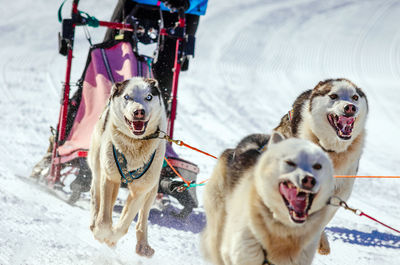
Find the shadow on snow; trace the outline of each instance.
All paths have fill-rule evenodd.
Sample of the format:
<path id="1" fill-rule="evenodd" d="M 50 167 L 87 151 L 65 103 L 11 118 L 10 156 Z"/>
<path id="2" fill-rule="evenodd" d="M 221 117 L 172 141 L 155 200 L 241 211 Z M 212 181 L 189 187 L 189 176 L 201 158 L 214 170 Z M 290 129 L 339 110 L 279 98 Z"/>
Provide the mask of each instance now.
<path id="1" fill-rule="evenodd" d="M 331 238 L 334 240 L 340 240 L 346 243 L 364 246 L 381 247 L 396 249 L 400 249 L 400 236 L 396 236 L 388 233 L 384 233 L 374 230 L 370 232 L 363 232 L 355 230 L 338 227 L 327 227 L 326 229 L 329 236 Z"/>
<path id="2" fill-rule="evenodd" d="M 398 236 L 388 233 L 379 232 L 375 230 L 370 232 L 364 232 L 356 230 L 339 227 L 327 227 L 326 230 L 329 236 L 333 240 L 340 240 L 346 243 L 364 246 L 381 247 L 395 249 L 400 249 L 400 236 Z M 166 210 L 162 211 L 155 209 L 151 209 L 149 219 L 150 223 L 174 229 L 193 232 L 194 233 L 200 233 L 205 226 L 206 220 L 204 212 L 194 211 L 188 216 L 186 220 L 181 220 L 171 215 L 171 211 L 178 212 L 180 210 L 170 205 Z"/>

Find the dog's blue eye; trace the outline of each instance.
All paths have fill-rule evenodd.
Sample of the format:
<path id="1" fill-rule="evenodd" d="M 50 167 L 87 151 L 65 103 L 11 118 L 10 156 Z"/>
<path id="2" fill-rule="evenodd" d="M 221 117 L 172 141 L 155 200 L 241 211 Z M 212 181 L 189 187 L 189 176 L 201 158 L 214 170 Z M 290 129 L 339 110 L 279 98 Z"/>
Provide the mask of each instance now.
<path id="1" fill-rule="evenodd" d="M 125 95 L 124 98 L 125 100 L 129 100 L 130 99 L 129 95 Z"/>
<path id="2" fill-rule="evenodd" d="M 153 97 L 151 96 L 153 95 L 148 94 L 150 95 L 147 95 L 146 99 L 147 101 L 151 101 Z"/>

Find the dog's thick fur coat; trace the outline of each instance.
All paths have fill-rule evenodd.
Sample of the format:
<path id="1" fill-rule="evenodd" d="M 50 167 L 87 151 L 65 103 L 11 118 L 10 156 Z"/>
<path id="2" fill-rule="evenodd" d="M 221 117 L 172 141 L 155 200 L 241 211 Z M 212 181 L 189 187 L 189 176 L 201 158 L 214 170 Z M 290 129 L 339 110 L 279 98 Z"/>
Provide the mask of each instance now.
<path id="1" fill-rule="evenodd" d="M 334 175 L 356 175 L 364 144 L 365 134 L 365 124 L 368 111 L 368 104 L 366 96 L 362 90 L 349 80 L 345 79 L 329 79 L 321 82 L 313 89 L 304 92 L 294 101 L 291 118 L 289 114 L 283 116 L 279 125 L 275 130 L 281 132 L 286 138 L 293 137 L 307 139 L 321 146 L 328 154 L 332 160 L 334 168 Z M 350 196 L 355 179 L 343 179 L 337 178 L 335 181 L 335 195 L 346 201 Z M 329 254 L 330 251 L 329 244 L 324 233 L 321 238 L 321 245 L 319 249 L 320 254 Z M 333 217 L 337 209 L 332 208 L 330 212 L 331 217 Z"/>
<path id="2" fill-rule="evenodd" d="M 261 265 L 266 257 L 272 264 L 287 265 L 302 265 L 311 264 L 315 251 L 318 246 L 319 238 L 327 217 L 327 202 L 333 191 L 333 172 L 332 163 L 327 155 L 317 146 L 306 140 L 296 139 L 283 140 L 283 136 L 275 131 L 270 140 L 268 135 L 252 135 L 243 139 L 236 149 L 228 149 L 220 157 L 205 190 L 204 199 L 204 205 L 208 224 L 202 234 L 202 248 L 205 255 L 213 264 L 232 264 Z M 310 201 L 306 215 L 299 220 L 296 214 L 291 211 L 282 194 L 281 190 L 287 182 L 291 182 L 292 192 L 300 194 L 300 190 L 306 189 L 313 197 Z M 260 155 L 260 150 L 268 141 L 267 150 Z M 309 177 L 316 181 L 310 184 L 305 181 Z"/>
<path id="3" fill-rule="evenodd" d="M 134 217 L 139 213 L 136 229 L 137 244 L 136 251 L 141 256 L 153 256 L 154 250 L 148 245 L 147 234 L 147 219 L 158 189 L 159 178 L 165 152 L 165 144 L 163 140 L 149 136 L 160 130 L 165 131 L 166 127 L 166 116 L 160 90 L 156 80 L 136 77 L 121 83 L 116 83 L 112 89 L 109 102 L 96 125 L 93 133 L 88 157 L 88 161 L 93 177 L 91 187 L 91 229 L 95 238 L 100 242 L 104 242 L 113 247 L 121 237 L 126 234 Z M 113 155 L 113 146 L 127 158 L 127 170 L 131 171 L 140 168 L 148 162 L 155 151 L 155 156 L 147 171 L 142 177 L 128 184 L 129 194 L 117 225 L 112 226 L 112 212 L 118 193 L 121 182 L 121 177 Z"/>

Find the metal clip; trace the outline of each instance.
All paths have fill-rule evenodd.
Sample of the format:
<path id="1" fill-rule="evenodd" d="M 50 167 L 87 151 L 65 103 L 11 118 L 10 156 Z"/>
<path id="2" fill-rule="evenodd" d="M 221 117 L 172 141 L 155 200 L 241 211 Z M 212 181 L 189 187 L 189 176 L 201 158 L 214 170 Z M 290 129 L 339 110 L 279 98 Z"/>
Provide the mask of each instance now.
<path id="1" fill-rule="evenodd" d="M 343 209 L 351 211 L 355 214 L 360 216 L 362 213 L 362 211 L 358 209 L 352 208 L 347 205 L 347 203 L 340 198 L 336 196 L 333 196 L 329 199 L 328 204 L 333 206 L 345 208 Z M 332 203 L 332 199 L 336 199 L 340 202 L 336 203 L 338 204 Z"/>
<path id="2" fill-rule="evenodd" d="M 175 143 L 176 144 L 180 146 L 184 145 L 183 144 L 181 140 L 175 140 L 170 138 L 167 134 L 163 132 L 165 134 L 163 138 L 164 139 L 168 141 L 169 142 Z"/>

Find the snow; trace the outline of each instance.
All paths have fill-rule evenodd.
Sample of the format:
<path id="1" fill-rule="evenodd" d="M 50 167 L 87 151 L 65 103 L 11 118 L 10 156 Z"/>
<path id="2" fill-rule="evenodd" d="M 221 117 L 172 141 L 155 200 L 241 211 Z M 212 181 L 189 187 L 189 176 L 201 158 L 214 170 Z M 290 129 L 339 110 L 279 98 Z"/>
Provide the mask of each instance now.
<path id="1" fill-rule="evenodd" d="M 270 132 L 278 123 L 281 116 L 289 110 L 292 102 L 302 91 L 312 88 L 321 80 L 345 76 L 362 87 L 368 97 L 370 110 L 367 126 L 367 139 L 358 175 L 400 175 L 400 143 L 398 139 L 400 104 L 400 32 L 398 25 L 400 14 L 400 2 L 374 0 L 362 1 L 272 0 L 226 1 L 210 1 L 207 15 L 201 18 L 197 36 L 196 58 L 192 60 L 189 71 L 180 74 L 178 115 L 174 137 L 217 156 L 226 148 L 232 147 L 245 135 L 256 132 Z M 61 85 L 65 72 L 66 59 L 57 53 L 57 33 L 61 28 L 55 17 L 60 1 L 27 1 L 22 5 L 16 1 L 9 1 L 0 8 L 0 88 L 3 95 L 0 99 L 0 241 L 0 264 L 207 264 L 201 257 L 198 233 L 179 230 L 152 223 L 149 228 L 149 241 L 157 252 L 152 259 L 141 258 L 134 253 L 135 240 L 134 225 L 114 250 L 94 240 L 89 229 L 89 214 L 87 209 L 68 205 L 39 186 L 31 184 L 19 176 L 28 176 L 32 167 L 43 155 L 48 145 L 49 125 L 55 126 L 58 114 Z M 330 256 L 316 256 L 313 264 L 331 265 L 336 264 L 399 264 L 400 235 L 364 217 L 359 217 L 341 209 L 330 224 L 328 230 L 332 251 Z M 370 215 L 399 229 L 400 210 L 398 206 L 400 193 L 400 179 L 358 179 L 348 205 L 361 209 Z M 73 66 L 72 80 L 77 80 L 83 69 L 88 49 L 83 30 L 77 32 Z M 109 18 L 116 1 L 81 0 L 80 9 L 104 20 Z M 175 148 L 182 157 L 197 163 L 201 169 L 199 180 L 208 179 L 215 163 L 213 159 L 183 148 Z M 94 42 L 100 42 L 104 34 L 104 29 L 90 29 Z M 63 16 L 69 16 L 70 1 L 64 7 Z M 202 188 L 198 189 L 198 197 L 202 200 Z"/>

